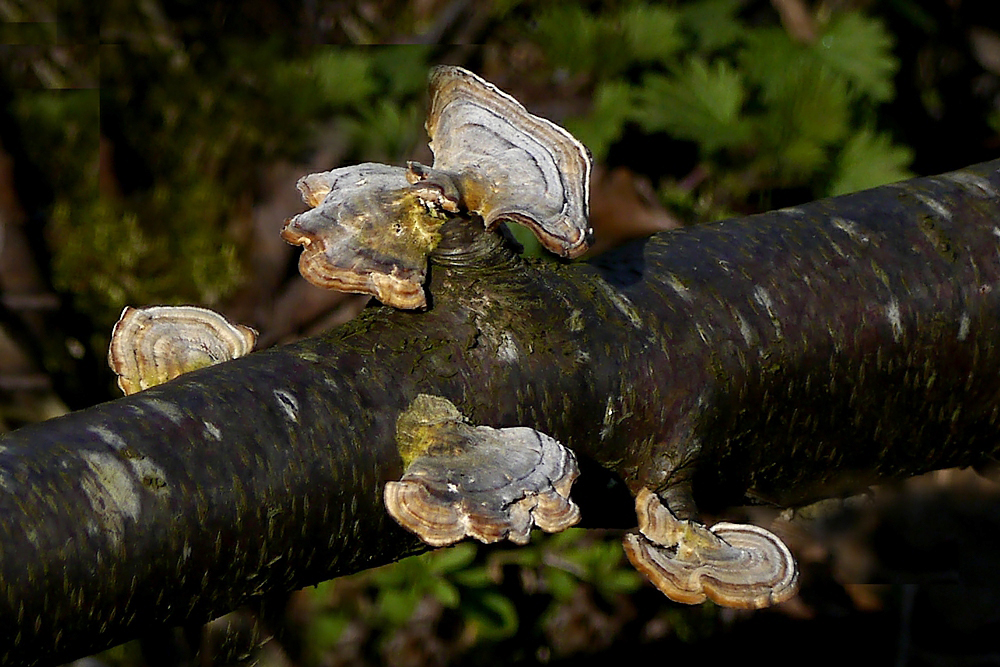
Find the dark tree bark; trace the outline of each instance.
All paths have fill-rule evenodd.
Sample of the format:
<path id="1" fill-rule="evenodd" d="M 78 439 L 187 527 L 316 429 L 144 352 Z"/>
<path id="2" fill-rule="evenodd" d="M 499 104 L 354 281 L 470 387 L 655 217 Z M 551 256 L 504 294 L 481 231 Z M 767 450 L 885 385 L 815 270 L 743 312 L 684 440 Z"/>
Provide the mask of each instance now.
<path id="1" fill-rule="evenodd" d="M 388 518 L 382 505 L 382 485 L 403 473 L 394 438 L 395 419 L 419 392 L 445 396 L 476 424 L 535 427 L 576 450 L 584 469 L 574 494 L 589 525 L 633 519 L 625 488 L 691 489 L 700 508 L 716 508 L 743 501 L 747 494 L 782 504 L 799 503 L 853 486 L 949 466 L 988 465 L 996 457 L 1000 384 L 1000 161 L 956 172 L 752 217 L 661 234 L 583 265 L 521 261 L 498 239 L 458 220 L 448 223 L 429 270 L 430 309 L 422 314 L 375 307 L 326 335 L 185 375 L 165 385 L 8 434 L 0 442 L 0 654 L 4 664 L 52 663 L 93 652 L 160 625 L 209 619 L 259 595 L 296 588 L 400 558 L 425 548 Z"/>

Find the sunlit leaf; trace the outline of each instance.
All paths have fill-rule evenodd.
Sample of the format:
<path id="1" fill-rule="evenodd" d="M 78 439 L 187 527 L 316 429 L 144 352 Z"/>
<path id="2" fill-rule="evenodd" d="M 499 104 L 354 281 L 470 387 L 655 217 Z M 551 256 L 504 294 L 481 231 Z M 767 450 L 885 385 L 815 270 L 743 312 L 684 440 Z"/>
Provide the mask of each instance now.
<path id="1" fill-rule="evenodd" d="M 544 257 L 546 252 L 542 247 L 536 235 L 527 227 L 511 221 L 504 221 L 503 223 L 513 238 L 521 247 L 521 256 L 526 257 L 539 258 Z"/>
<path id="2" fill-rule="evenodd" d="M 329 104 L 336 105 L 358 104 L 369 97 L 375 91 L 375 85 L 371 77 L 371 59 L 362 53 L 329 47 L 319 50 L 310 60 L 307 65 L 309 71 L 318 87 L 317 93 Z"/>
<path id="3" fill-rule="evenodd" d="M 553 3 L 534 17 L 535 37 L 555 65 L 569 68 L 573 71 L 586 71 L 593 68 L 599 32 L 599 23 L 595 15 L 576 3 Z"/>
<path id="4" fill-rule="evenodd" d="M 379 615 L 392 625 L 401 625 L 410 619 L 423 594 L 415 589 L 401 589 L 385 587 L 380 589 L 377 600 Z"/>
<path id="5" fill-rule="evenodd" d="M 681 25 L 696 37 L 700 52 L 711 52 L 731 45 L 740 40 L 748 30 L 736 16 L 744 4 L 743 0 L 702 0 L 698 2 L 682 3 L 678 8 L 678 14 Z"/>
<path id="6" fill-rule="evenodd" d="M 571 598 L 573 594 L 581 585 L 579 578 L 559 568 L 552 567 L 546 569 L 545 576 L 545 580 L 550 593 L 558 600 L 567 600 Z"/>
<path id="7" fill-rule="evenodd" d="M 423 135 L 424 104 L 413 101 L 403 104 L 384 97 L 371 106 L 361 110 L 361 118 L 347 123 L 353 138 L 362 154 L 369 158 L 390 162 L 400 161 Z"/>
<path id="8" fill-rule="evenodd" d="M 620 568 L 610 572 L 596 582 L 598 590 L 607 597 L 614 594 L 628 594 L 637 591 L 644 583 L 644 578 L 637 571 L 630 569 Z"/>
<path id="9" fill-rule="evenodd" d="M 760 87 L 765 101 L 786 95 L 791 81 L 799 78 L 799 72 L 813 63 L 814 57 L 806 47 L 791 40 L 785 30 L 779 27 L 768 27 L 764 26 L 747 32 L 742 48 L 738 51 L 738 61 L 740 69 L 745 75 L 750 83 Z"/>
<path id="10" fill-rule="evenodd" d="M 307 644 L 312 652 L 318 654 L 337 643 L 349 622 L 349 618 L 342 614 L 332 613 L 321 613 L 313 616 L 306 630 Z"/>
<path id="11" fill-rule="evenodd" d="M 452 584 L 440 578 L 433 578 L 428 583 L 431 595 L 439 601 L 444 607 L 453 608 L 459 606 L 460 596 L 458 589 Z"/>
<path id="12" fill-rule="evenodd" d="M 427 556 L 430 571 L 437 573 L 448 573 L 466 568 L 476 557 L 477 549 L 476 545 L 470 542 L 462 542 L 450 547 L 433 552 Z"/>
<path id="13" fill-rule="evenodd" d="M 593 97 L 592 108 L 586 116 L 567 120 L 565 126 L 582 142 L 590 149 L 595 160 L 599 162 L 605 159 L 609 148 L 621 135 L 624 125 L 633 113 L 634 92 L 628 83 L 618 80 L 609 80 L 598 85 Z"/>
<path id="14" fill-rule="evenodd" d="M 516 607 L 509 598 L 494 590 L 485 590 L 463 601 L 462 608 L 468 618 L 475 623 L 478 635 L 485 639 L 499 639 L 511 636 L 518 630 L 518 613 Z"/>
<path id="15" fill-rule="evenodd" d="M 479 567 L 471 567 L 450 573 L 450 579 L 459 586 L 463 586 L 469 588 L 479 588 L 489 586 L 494 586 L 496 583 L 493 579 L 489 571 L 486 567 L 481 566 Z"/>
<path id="16" fill-rule="evenodd" d="M 422 96 L 426 88 L 428 64 L 431 50 L 430 46 L 422 44 L 399 44 L 370 50 L 371 74 L 384 82 L 385 95 L 395 98 L 404 98 L 408 96 Z"/>
<path id="17" fill-rule="evenodd" d="M 837 158 L 835 175 L 829 190 L 830 195 L 843 194 L 913 177 L 908 168 L 913 158 L 913 151 L 907 147 L 893 144 L 887 134 L 876 134 L 873 130 L 865 128 L 849 140 Z"/>
<path id="18" fill-rule="evenodd" d="M 640 93 L 639 119 L 648 131 L 667 131 L 679 138 L 697 141 L 708 151 L 739 146 L 748 139 L 748 126 L 742 122 L 741 111 L 746 95 L 741 75 L 721 58 L 710 64 L 702 58 L 694 56 L 686 60 L 683 66 L 670 76 L 650 75 L 645 80 L 645 88 Z"/>
<path id="19" fill-rule="evenodd" d="M 812 47 L 813 53 L 834 71 L 844 75 L 858 92 L 877 101 L 889 101 L 894 95 L 893 77 L 898 68 L 898 61 L 892 53 L 893 39 L 879 19 L 854 12 L 843 12 L 835 14 L 823 33 Z"/>
<path id="20" fill-rule="evenodd" d="M 667 61 L 684 46 L 685 40 L 678 30 L 679 24 L 678 14 L 673 8 L 660 5 L 632 4 L 621 13 L 619 20 L 625 40 L 633 58 L 639 61 Z"/>

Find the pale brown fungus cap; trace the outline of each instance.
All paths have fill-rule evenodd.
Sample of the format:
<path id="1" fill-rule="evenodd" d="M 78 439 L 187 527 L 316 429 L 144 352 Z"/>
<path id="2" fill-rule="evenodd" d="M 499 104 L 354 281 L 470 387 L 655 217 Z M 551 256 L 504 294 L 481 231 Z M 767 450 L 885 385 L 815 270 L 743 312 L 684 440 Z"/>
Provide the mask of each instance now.
<path id="1" fill-rule="evenodd" d="M 118 376 L 118 385 L 126 395 L 160 384 L 188 372 L 246 355 L 253 349 L 257 338 L 257 331 L 242 325 L 234 325 L 220 314 L 208 309 L 190 306 L 154 306 L 138 309 L 127 306 L 113 329 L 108 358 L 110 366 Z"/>
<path id="2" fill-rule="evenodd" d="M 374 163 L 366 163 L 303 177 L 299 182 L 304 201 L 315 207 L 288 220 L 281 235 L 289 243 L 303 246 L 299 267 L 301 275 L 313 285 L 343 292 L 369 294 L 384 304 L 403 309 L 421 308 L 427 304 L 423 286 L 426 277 L 427 256 L 440 240 L 438 229 L 445 219 L 428 208 L 407 180 L 407 169 Z"/>
<path id="3" fill-rule="evenodd" d="M 636 510 L 640 531 L 627 534 L 623 540 L 626 554 L 635 567 L 646 575 L 657 588 L 674 601 L 689 604 L 697 604 L 709 599 L 722 606 L 738 608 L 762 608 L 787 600 L 798 591 L 798 567 L 786 545 L 775 535 L 758 526 L 720 522 L 710 529 L 698 523 L 677 519 L 652 491 L 643 488 L 636 497 Z"/>
<path id="4" fill-rule="evenodd" d="M 501 221 L 509 220 L 529 227 L 548 250 L 565 257 L 577 257 L 588 249 L 592 232 L 589 226 L 589 193 L 592 161 L 588 149 L 563 127 L 530 113 L 513 97 L 471 72 L 455 66 L 440 66 L 433 69 L 430 79 L 431 104 L 426 126 L 435 158 L 432 170 L 450 174 L 460 191 L 465 208 L 481 216 L 489 230 Z"/>
<path id="5" fill-rule="evenodd" d="M 444 546 L 469 536 L 486 543 L 507 539 L 519 544 L 527 543 L 533 526 L 552 533 L 563 530 L 579 522 L 579 510 L 569 497 L 570 488 L 579 473 L 573 453 L 549 436 L 525 427 L 499 429 L 469 425 L 446 399 L 421 395 L 397 421 L 397 439 L 403 456 L 409 463 L 400 481 L 386 483 L 384 495 L 387 510 L 396 521 L 432 546 Z"/>

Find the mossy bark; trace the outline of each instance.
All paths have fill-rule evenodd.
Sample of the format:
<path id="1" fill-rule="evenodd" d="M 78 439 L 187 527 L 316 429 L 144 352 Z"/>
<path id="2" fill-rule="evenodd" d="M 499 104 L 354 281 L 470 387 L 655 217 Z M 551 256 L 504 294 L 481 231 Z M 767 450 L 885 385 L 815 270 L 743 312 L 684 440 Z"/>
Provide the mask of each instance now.
<path id="1" fill-rule="evenodd" d="M 424 548 L 390 519 L 382 507 L 383 482 L 400 478 L 403 468 L 394 438 L 396 418 L 420 392 L 449 398 L 475 425 L 534 427 L 576 450 L 584 470 L 574 494 L 589 524 L 604 522 L 623 489 L 656 488 L 683 513 L 735 503 L 749 494 L 791 504 L 854 485 L 956 465 L 987 465 L 996 457 L 1000 384 L 1000 161 L 957 172 L 753 217 L 657 235 L 585 265 L 519 261 L 493 236 L 453 221 L 429 268 L 430 310 L 421 314 L 373 306 L 351 323 L 326 335 L 195 372 L 144 392 L 8 434 L 0 442 L 0 662 L 33 664 L 66 660 L 130 638 L 149 627 L 217 616 L 256 595 L 298 587 L 399 558 Z"/>

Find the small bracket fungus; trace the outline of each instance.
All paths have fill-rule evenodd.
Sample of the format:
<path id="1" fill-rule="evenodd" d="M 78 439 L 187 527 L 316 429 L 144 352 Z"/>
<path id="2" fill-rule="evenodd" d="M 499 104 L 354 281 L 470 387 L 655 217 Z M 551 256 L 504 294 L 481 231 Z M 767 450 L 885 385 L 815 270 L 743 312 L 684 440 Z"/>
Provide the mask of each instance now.
<path id="1" fill-rule="evenodd" d="M 501 220 L 511 220 L 529 227 L 548 250 L 565 257 L 576 257 L 587 250 L 592 232 L 588 224 L 591 157 L 587 148 L 567 131 L 554 123 L 529 113 L 516 99 L 471 72 L 458 67 L 440 66 L 433 70 L 430 79 L 431 104 L 426 126 L 435 160 L 432 173 L 448 175 L 456 185 L 465 209 L 481 216 L 487 228 L 491 229 Z"/>
<path id="2" fill-rule="evenodd" d="M 640 530 L 626 534 L 624 544 L 626 554 L 635 567 L 642 572 L 670 599 L 687 604 L 697 604 L 709 599 L 722 606 L 740 608 L 762 608 L 787 600 L 796 593 L 798 586 L 798 573 L 795 561 L 787 547 L 777 536 L 758 526 L 729 523 L 719 523 L 709 528 L 695 522 L 677 519 L 652 491 L 643 488 L 636 497 L 636 510 Z"/>
<path id="3" fill-rule="evenodd" d="M 411 161 L 406 168 L 370 163 L 309 175 L 299 180 L 298 187 L 311 210 L 288 219 L 281 235 L 287 242 L 305 247 L 298 266 L 304 278 L 317 286 L 348 292 L 368 294 L 388 305 L 408 310 L 427 306 L 423 289 L 428 256 L 441 240 L 437 230 L 449 216 L 470 215 L 479 216 L 490 230 L 506 219 L 530 227 L 545 247 L 563 257 L 577 257 L 587 250 L 593 232 L 587 223 L 591 164 L 590 152 L 565 129 L 529 113 L 513 98 L 469 71 L 456 67 L 436 67 L 430 78 L 431 107 L 426 125 L 435 157 L 433 168 Z"/>
<path id="4" fill-rule="evenodd" d="M 558 532 L 574 525 L 580 518 L 578 507 L 569 499 L 570 489 L 579 472 L 572 452 L 550 437 L 526 427 L 498 429 L 469 425 L 456 407 L 444 398 L 420 394 L 397 420 L 397 443 L 406 468 L 401 481 L 386 483 L 384 497 L 387 510 L 396 521 L 432 546 L 445 546 L 469 536 L 489 544 L 506 538 L 517 544 L 527 544 L 532 527 L 536 526 L 547 532 Z"/>
<path id="5" fill-rule="evenodd" d="M 141 309 L 126 307 L 113 330 L 108 357 L 110 366 L 118 376 L 118 385 L 125 394 L 129 395 L 167 381 L 188 372 L 248 354 L 256 344 L 257 332 L 247 326 L 232 324 L 220 314 L 208 309 L 189 306 L 155 306 Z"/>
<path id="6" fill-rule="evenodd" d="M 302 276 L 315 285 L 344 292 L 368 294 L 393 307 L 411 309 L 426 306 L 426 300 L 422 285 L 426 277 L 427 257 L 441 239 L 437 231 L 445 219 L 428 201 L 427 188 L 414 189 L 407 179 L 407 169 L 372 162 L 303 177 L 297 184 L 303 199 L 315 207 L 290 219 L 282 231 L 282 237 L 290 243 L 305 246 L 298 265 Z"/>

